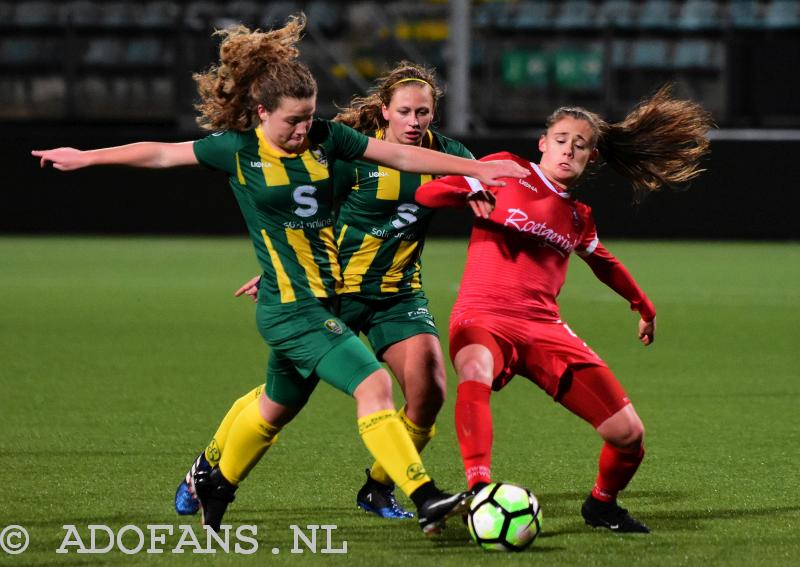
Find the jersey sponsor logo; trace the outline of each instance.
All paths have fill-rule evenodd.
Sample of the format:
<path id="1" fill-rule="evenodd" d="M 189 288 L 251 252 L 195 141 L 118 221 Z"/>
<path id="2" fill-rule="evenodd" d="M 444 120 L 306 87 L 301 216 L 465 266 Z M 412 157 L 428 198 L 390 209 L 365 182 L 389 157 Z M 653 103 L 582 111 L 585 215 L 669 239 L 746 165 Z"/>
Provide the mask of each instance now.
<path id="1" fill-rule="evenodd" d="M 525 187 L 534 192 L 538 193 L 538 189 L 525 180 L 523 179 L 519 179 L 518 182 L 520 185 Z"/>
<path id="2" fill-rule="evenodd" d="M 272 164 L 268 162 L 256 161 L 250 161 L 250 167 L 255 168 L 267 168 L 272 167 Z"/>
<path id="3" fill-rule="evenodd" d="M 528 214 L 520 208 L 508 209 L 509 215 L 504 222 L 504 226 L 512 226 L 522 233 L 530 234 L 537 237 L 542 243 L 551 247 L 563 256 L 567 255 L 572 252 L 577 244 L 577 239 L 569 235 L 564 235 L 547 226 L 547 222 L 538 222 L 534 220 L 530 220 Z"/>
<path id="4" fill-rule="evenodd" d="M 342 327 L 337 320 L 333 319 L 329 319 L 324 322 L 325 328 L 329 331 L 340 336 L 343 332 Z"/>
<path id="5" fill-rule="evenodd" d="M 383 177 L 387 177 L 390 173 L 383 171 L 371 171 L 368 173 L 368 177 L 373 178 Z"/>

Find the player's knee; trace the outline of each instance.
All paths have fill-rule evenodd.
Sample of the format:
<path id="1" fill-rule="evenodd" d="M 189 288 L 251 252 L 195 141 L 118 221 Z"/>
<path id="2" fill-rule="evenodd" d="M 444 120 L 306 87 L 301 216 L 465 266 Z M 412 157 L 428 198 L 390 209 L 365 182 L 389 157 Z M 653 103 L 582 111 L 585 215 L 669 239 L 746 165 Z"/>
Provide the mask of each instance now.
<path id="1" fill-rule="evenodd" d="M 486 384 L 491 384 L 492 378 L 492 371 L 491 364 L 476 357 L 471 357 L 463 360 L 458 368 L 459 382 L 471 381 L 475 381 Z"/>
<path id="2" fill-rule="evenodd" d="M 643 446 L 644 434 L 644 427 L 640 419 L 636 418 L 619 425 L 608 437 L 606 440 L 615 446 L 621 449 L 635 449 Z"/>

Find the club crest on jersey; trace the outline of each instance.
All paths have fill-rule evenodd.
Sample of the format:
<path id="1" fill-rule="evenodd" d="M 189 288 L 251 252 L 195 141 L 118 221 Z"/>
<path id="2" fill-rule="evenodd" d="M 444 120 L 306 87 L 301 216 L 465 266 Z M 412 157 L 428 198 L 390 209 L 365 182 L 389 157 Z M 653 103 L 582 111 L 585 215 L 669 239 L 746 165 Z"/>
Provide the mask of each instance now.
<path id="1" fill-rule="evenodd" d="M 327 167 L 328 163 L 327 157 L 322 149 L 323 148 L 315 148 L 310 150 L 310 152 L 316 161 L 322 165 Z"/>
<path id="2" fill-rule="evenodd" d="M 325 328 L 329 331 L 335 334 L 342 335 L 343 331 L 342 327 L 336 319 L 329 319 L 324 322 Z"/>

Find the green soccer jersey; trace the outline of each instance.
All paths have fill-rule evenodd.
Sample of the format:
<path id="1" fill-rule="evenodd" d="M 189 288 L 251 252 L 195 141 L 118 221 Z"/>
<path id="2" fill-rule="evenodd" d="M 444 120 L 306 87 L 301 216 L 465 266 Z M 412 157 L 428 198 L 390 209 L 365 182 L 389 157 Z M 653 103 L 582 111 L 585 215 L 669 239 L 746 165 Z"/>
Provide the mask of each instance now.
<path id="1" fill-rule="evenodd" d="M 324 120 L 315 120 L 309 133 L 309 148 L 299 154 L 284 155 L 269 145 L 260 128 L 245 132 L 226 131 L 214 133 L 194 143 L 194 151 L 199 163 L 229 173 L 229 181 L 242 212 L 263 273 L 259 299 L 269 304 L 288 303 L 303 299 L 332 297 L 341 290 L 341 275 L 334 236 L 332 208 L 332 184 L 327 164 L 337 159 L 352 160 L 362 156 L 368 143 L 368 137 L 344 125 Z"/>
<path id="2" fill-rule="evenodd" d="M 422 288 L 420 274 L 421 265 L 420 258 L 425 237 L 433 211 L 416 203 L 413 197 L 417 188 L 431 179 L 430 175 L 403 172 L 362 160 L 335 163 L 334 178 L 337 196 L 344 199 L 339 211 L 336 227 L 337 241 L 344 285 L 343 292 L 378 298 L 387 294 L 412 293 Z M 428 131 L 423 146 L 462 157 L 473 158 L 472 154 L 460 143 L 439 134 Z M 373 134 L 378 140 L 384 136 L 380 130 Z"/>

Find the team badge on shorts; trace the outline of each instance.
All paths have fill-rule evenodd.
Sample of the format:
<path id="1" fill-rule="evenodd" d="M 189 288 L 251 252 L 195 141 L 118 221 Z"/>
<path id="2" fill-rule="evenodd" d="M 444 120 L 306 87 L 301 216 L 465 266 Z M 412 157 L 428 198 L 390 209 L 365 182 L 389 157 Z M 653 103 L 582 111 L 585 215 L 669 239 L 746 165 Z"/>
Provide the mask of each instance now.
<path id="1" fill-rule="evenodd" d="M 336 319 L 329 319 L 324 322 L 325 328 L 329 331 L 336 334 L 341 335 L 343 331 L 342 327 Z"/>

